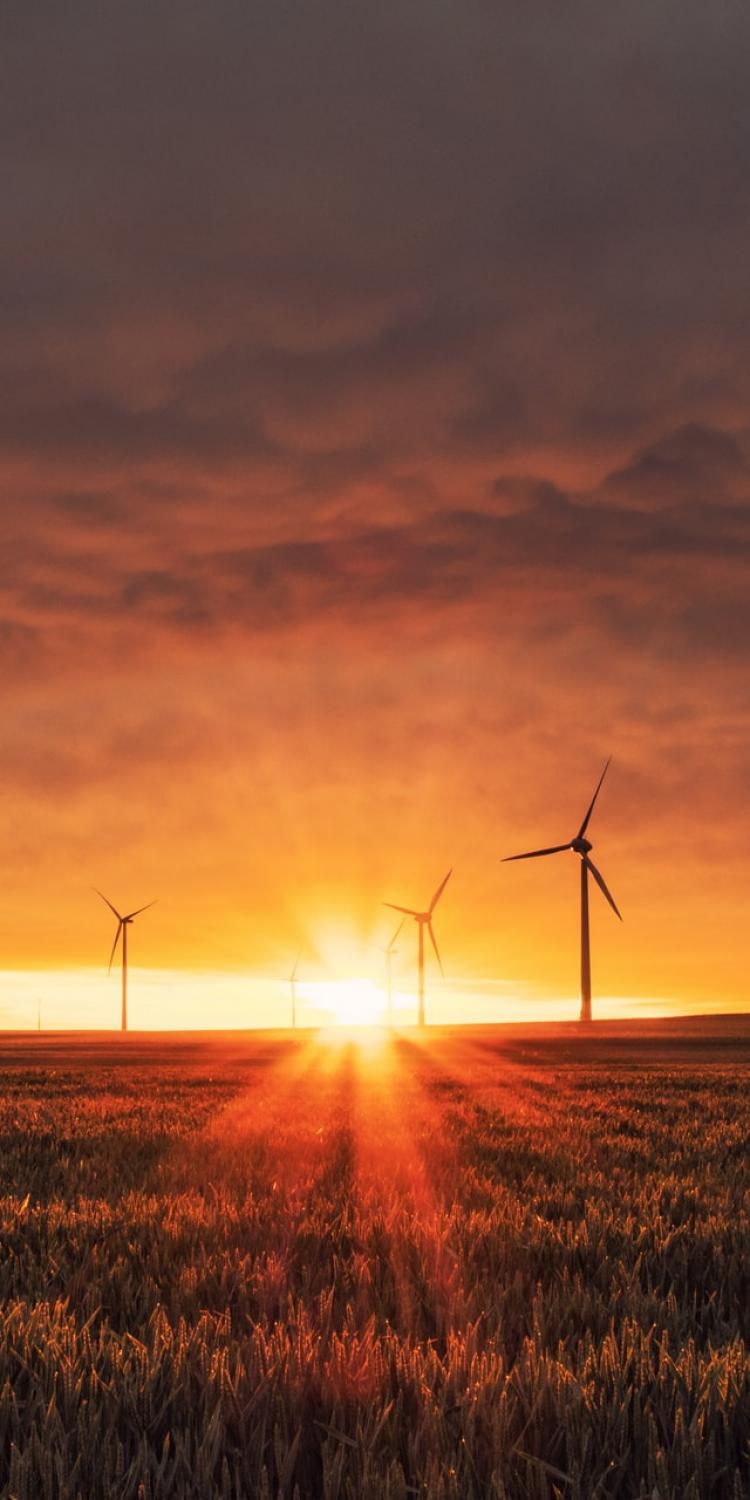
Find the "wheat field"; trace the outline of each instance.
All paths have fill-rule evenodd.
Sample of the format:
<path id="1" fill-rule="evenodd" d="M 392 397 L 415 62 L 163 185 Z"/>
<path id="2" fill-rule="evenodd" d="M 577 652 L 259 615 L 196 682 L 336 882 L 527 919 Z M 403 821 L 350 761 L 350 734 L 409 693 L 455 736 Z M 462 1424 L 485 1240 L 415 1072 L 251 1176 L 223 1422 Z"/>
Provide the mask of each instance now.
<path id="1" fill-rule="evenodd" d="M 287 1037 L 7 1037 L 0 1060 L 1 1179 L 0 1496 L 9 1500 L 251 1500 L 307 1500 L 471 1500 L 742 1497 L 750 1495 L 750 1097 L 750 1028 L 739 1021 L 598 1029 L 583 1039 L 573 1027 Z"/>

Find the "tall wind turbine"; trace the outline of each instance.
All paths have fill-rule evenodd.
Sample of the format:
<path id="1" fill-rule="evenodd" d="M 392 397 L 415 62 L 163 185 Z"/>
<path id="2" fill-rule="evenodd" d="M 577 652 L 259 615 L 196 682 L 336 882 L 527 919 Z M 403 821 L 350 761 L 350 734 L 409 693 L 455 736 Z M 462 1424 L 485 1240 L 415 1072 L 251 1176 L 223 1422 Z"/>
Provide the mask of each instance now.
<path id="1" fill-rule="evenodd" d="M 580 1021 L 586 1023 L 591 1022 L 591 981 L 588 882 L 588 877 L 590 873 L 618 918 L 622 921 L 622 916 L 601 874 L 589 857 L 593 846 L 585 836 L 603 781 L 610 763 L 608 758 L 599 780 L 590 804 L 579 829 L 574 838 L 568 843 L 508 857 L 502 862 L 547 856 L 561 852 L 572 851 L 580 857 L 581 865 L 580 891 L 581 913 L 581 1002 Z"/>
<path id="2" fill-rule="evenodd" d="M 421 912 L 391 903 L 382 903 L 387 907 L 414 918 L 418 925 L 418 988 L 419 996 L 418 1023 L 421 1028 L 425 1025 L 425 975 L 424 952 L 424 929 L 427 928 L 437 959 L 441 974 L 444 973 L 432 925 L 432 915 L 453 870 L 449 871 L 435 892 L 427 910 Z"/>
<path id="3" fill-rule="evenodd" d="M 292 1029 L 296 1029 L 296 978 L 301 956 L 300 952 L 296 959 L 292 970 L 289 979 L 291 990 L 291 1018 Z"/>
<path id="4" fill-rule="evenodd" d="M 385 957 L 387 993 L 387 1021 L 389 1026 L 393 1026 L 392 981 L 392 959 L 396 952 L 395 943 L 405 923 L 406 916 L 404 916 L 387 946 L 376 945 Z"/>
<path id="5" fill-rule="evenodd" d="M 154 905 L 157 901 L 152 901 L 145 906 L 123 916 L 100 890 L 93 888 L 110 909 L 117 919 L 117 927 L 108 967 L 108 974 L 111 969 L 120 936 L 122 933 L 122 995 L 121 1030 L 124 1034 L 127 1030 L 127 928 L 137 916 Z"/>

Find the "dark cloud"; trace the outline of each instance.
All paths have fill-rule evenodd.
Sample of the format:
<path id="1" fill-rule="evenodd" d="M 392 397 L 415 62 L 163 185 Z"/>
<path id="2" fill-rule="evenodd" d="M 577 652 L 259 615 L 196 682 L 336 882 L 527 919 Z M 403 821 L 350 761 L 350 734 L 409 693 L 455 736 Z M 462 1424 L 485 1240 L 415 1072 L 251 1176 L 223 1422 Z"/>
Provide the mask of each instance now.
<path id="1" fill-rule="evenodd" d="M 322 535 L 225 546 L 226 513 L 215 536 L 207 527 L 200 542 L 174 528 L 168 557 L 160 558 L 161 531 L 149 539 L 145 523 L 135 549 L 130 540 L 131 519 L 104 506 L 105 529 L 90 535 L 87 553 L 62 525 L 50 526 L 33 551 L 19 548 L 10 596 L 17 610 L 16 631 L 28 633 L 92 626 L 138 644 L 144 630 L 168 629 L 170 640 L 239 631 L 246 634 L 343 626 L 361 636 L 373 620 L 441 619 L 446 611 L 472 609 L 477 619 L 466 626 L 471 643 L 482 625 L 495 636 L 565 630 L 583 622 L 605 637 L 657 647 L 664 639 L 699 654 L 725 650 L 735 654 L 749 648 L 746 576 L 750 553 L 750 510 L 731 496 L 744 470 L 740 443 L 730 435 L 704 430 L 671 434 L 655 449 L 657 466 L 667 466 L 670 478 L 657 508 L 652 505 L 653 454 L 639 456 L 598 491 L 570 493 L 539 479 L 495 479 L 484 502 L 425 510 L 412 519 L 405 504 L 399 523 L 335 526 Z M 76 497 L 72 514 L 85 526 L 97 507 Z M 700 484 L 685 453 L 700 453 Z M 66 525 L 71 518 L 70 496 L 59 497 Z"/>
<path id="2" fill-rule="evenodd" d="M 746 434 L 739 435 L 695 423 L 691 423 L 668 434 L 635 455 L 629 463 L 608 476 L 605 489 L 624 500 L 629 499 L 641 506 L 657 508 L 694 497 L 701 501 L 722 500 L 732 495 L 746 502 L 750 497 L 750 461 Z"/>
<path id="3" fill-rule="evenodd" d="M 485 6 L 384 5 L 354 12 L 345 5 L 241 7 L 226 0 L 208 10 L 191 5 L 31 7 L 5 26 L 2 152 L 12 190 L 6 195 L 3 256 L 8 334 L 103 407 L 81 414 L 95 446 L 114 420 L 105 399 L 113 388 L 144 404 L 122 443 L 149 444 L 149 386 L 162 384 L 178 408 L 186 380 L 200 370 L 216 403 L 231 400 L 232 366 L 243 385 L 263 383 L 267 400 L 317 403 L 372 374 L 401 386 L 434 363 L 448 360 L 475 396 L 471 412 L 450 414 L 469 442 L 500 435 L 526 412 L 538 439 L 563 428 L 574 443 L 587 405 L 591 421 L 645 424 L 656 400 L 676 408 L 690 386 L 723 379 L 725 399 L 748 389 L 738 349 L 745 325 L 748 137 L 745 106 L 748 17 L 738 6 L 714 15 L 694 4 L 629 5 L 627 18 L 543 5 L 539 15 Z M 170 402 L 161 402 L 161 421 L 169 437 Z M 699 418 L 694 394 L 684 420 Z M 191 443 L 177 421 L 173 440 Z"/>

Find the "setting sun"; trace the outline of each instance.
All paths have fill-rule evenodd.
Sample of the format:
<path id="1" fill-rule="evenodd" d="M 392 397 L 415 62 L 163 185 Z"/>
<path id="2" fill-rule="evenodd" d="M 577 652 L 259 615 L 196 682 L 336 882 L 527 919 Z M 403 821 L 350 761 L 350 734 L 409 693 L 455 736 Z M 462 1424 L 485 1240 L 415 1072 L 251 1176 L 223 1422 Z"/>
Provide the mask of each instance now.
<path id="1" fill-rule="evenodd" d="M 308 990 L 319 992 L 309 998 L 320 1008 L 330 1011 L 336 1023 L 345 1026 L 360 1026 L 376 1024 L 382 1020 L 385 1010 L 385 997 L 382 990 L 369 979 L 353 978 L 339 980 L 323 985 L 309 985 Z"/>

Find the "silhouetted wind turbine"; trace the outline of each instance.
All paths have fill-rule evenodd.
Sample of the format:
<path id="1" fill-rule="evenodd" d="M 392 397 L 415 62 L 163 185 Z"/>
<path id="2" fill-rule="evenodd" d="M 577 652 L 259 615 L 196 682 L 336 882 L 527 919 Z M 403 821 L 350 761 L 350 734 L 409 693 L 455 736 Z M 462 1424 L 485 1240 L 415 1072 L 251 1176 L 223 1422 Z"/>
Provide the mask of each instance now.
<path id="1" fill-rule="evenodd" d="M 299 964 L 301 957 L 301 951 L 297 957 L 290 975 L 292 1028 L 296 1030 L 296 978 Z"/>
<path id="2" fill-rule="evenodd" d="M 568 843 L 508 857 L 502 862 L 546 856 L 570 850 L 580 856 L 581 864 L 581 1002 L 580 1021 L 591 1022 L 591 977 L 588 890 L 588 875 L 591 874 L 616 915 L 622 922 L 622 916 L 601 874 L 589 857 L 593 845 L 584 837 L 610 762 L 608 758 L 585 816 L 575 837 Z"/>
<path id="3" fill-rule="evenodd" d="M 424 930 L 426 925 L 436 955 L 441 974 L 444 973 L 432 925 L 432 914 L 453 871 L 449 871 L 435 892 L 427 910 L 421 912 L 391 903 L 382 903 L 387 907 L 413 917 L 418 925 L 418 978 L 419 998 L 418 1023 L 420 1027 L 425 1025 L 425 998 Z"/>
<path id="4" fill-rule="evenodd" d="M 120 914 L 111 902 L 97 888 L 93 888 L 117 918 L 117 927 L 108 967 L 108 974 L 111 969 L 120 935 L 122 934 L 122 997 L 121 1028 L 122 1032 L 127 1032 L 127 928 L 137 916 L 154 905 L 156 901 L 149 902 L 143 907 L 124 915 Z"/>
<path id="5" fill-rule="evenodd" d="M 394 945 L 405 923 L 406 916 L 404 916 L 387 946 L 375 945 L 385 956 L 387 995 L 387 1019 L 389 1027 L 393 1025 L 392 982 L 392 958 L 397 951 Z"/>

